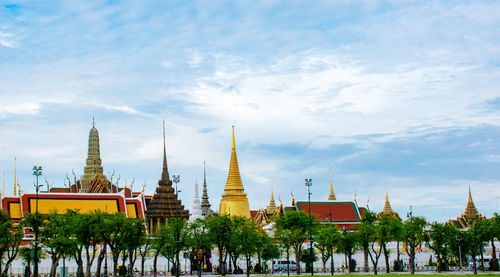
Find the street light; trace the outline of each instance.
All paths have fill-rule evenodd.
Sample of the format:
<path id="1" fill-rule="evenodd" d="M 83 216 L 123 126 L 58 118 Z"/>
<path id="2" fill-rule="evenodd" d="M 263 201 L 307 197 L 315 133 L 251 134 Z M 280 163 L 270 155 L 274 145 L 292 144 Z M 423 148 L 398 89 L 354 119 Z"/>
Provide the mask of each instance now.
<path id="1" fill-rule="evenodd" d="M 33 166 L 33 173 L 36 177 L 36 182 L 35 186 L 36 192 L 36 202 L 35 223 L 34 229 L 35 233 L 35 239 L 34 258 L 34 277 L 38 277 L 38 230 L 38 195 L 40 188 L 44 185 L 39 185 L 38 179 L 42 174 L 42 167 L 40 166 L 35 166 L 37 165 Z"/>
<path id="2" fill-rule="evenodd" d="M 176 263 L 175 269 L 176 271 L 174 276 L 179 277 L 179 266 L 180 268 L 179 253 L 180 234 L 179 225 L 179 203 L 177 203 L 176 206 L 176 257 Z M 177 186 L 180 181 L 180 175 L 174 175 L 172 176 L 173 180 L 171 180 L 175 183 L 175 187 L 177 199 L 178 202 L 179 200 L 179 195 L 178 195 L 180 191 Z"/>
<path id="3" fill-rule="evenodd" d="M 312 233 L 312 229 L 311 210 L 310 196 L 311 196 L 310 188 L 312 185 L 312 179 L 307 179 L 306 177 L 305 182 L 306 187 L 307 185 L 308 191 L 308 203 L 309 209 L 308 207 L 309 213 L 309 232 L 310 252 L 310 260 L 311 258 L 310 265 L 311 275 L 314 275 L 313 262 L 313 252 Z"/>

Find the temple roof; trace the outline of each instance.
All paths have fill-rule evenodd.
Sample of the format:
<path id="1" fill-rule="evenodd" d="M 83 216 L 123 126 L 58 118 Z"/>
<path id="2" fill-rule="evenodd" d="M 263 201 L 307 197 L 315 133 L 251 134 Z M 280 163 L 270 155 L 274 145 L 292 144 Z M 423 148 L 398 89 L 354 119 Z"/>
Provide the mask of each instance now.
<path id="1" fill-rule="evenodd" d="M 158 182 L 158 186 L 155 192 L 146 212 L 146 216 L 149 218 L 170 218 L 179 217 L 189 219 L 189 211 L 184 209 L 181 200 L 178 199 L 174 189 L 172 185 L 172 180 L 170 180 L 169 175 L 166 158 L 165 128 L 163 126 L 164 149 L 163 162 L 163 168 L 161 178 Z"/>
<path id="2" fill-rule="evenodd" d="M 311 213 L 315 216 L 316 220 L 338 222 L 359 222 L 361 217 L 358 210 L 357 206 L 354 201 L 331 201 L 325 202 L 315 201 L 311 201 L 310 205 L 311 209 Z M 296 206 L 298 211 L 303 211 L 307 213 L 309 212 L 309 201 L 297 201 Z M 292 210 L 292 207 L 288 207 L 284 210 Z"/>
<path id="3" fill-rule="evenodd" d="M 480 217 L 481 216 L 477 210 L 474 203 L 472 199 L 471 192 L 470 183 L 469 185 L 468 200 L 465 211 L 463 215 L 468 219 L 475 219 Z"/>
<path id="4" fill-rule="evenodd" d="M 242 182 L 239 170 L 235 145 L 234 126 L 232 126 L 232 147 L 230 163 L 228 175 L 226 184 L 224 190 L 225 191 L 232 191 L 237 190 L 241 192 L 243 192 L 244 188 Z"/>
<path id="5" fill-rule="evenodd" d="M 393 210 L 390 204 L 388 197 L 388 193 L 386 192 L 385 202 L 383 210 L 377 215 L 380 216 L 384 216 L 382 215 L 390 216 L 394 216 L 398 218 L 400 218 L 399 217 L 398 213 Z"/>

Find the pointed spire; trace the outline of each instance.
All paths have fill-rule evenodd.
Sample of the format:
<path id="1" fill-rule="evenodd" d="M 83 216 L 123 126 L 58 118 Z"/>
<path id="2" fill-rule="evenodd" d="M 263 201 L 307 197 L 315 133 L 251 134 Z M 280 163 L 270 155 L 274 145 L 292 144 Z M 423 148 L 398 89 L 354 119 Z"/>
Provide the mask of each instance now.
<path id="1" fill-rule="evenodd" d="M 205 217 L 209 215 L 210 214 L 210 210 L 211 204 L 210 204 L 207 190 L 206 175 L 206 164 L 204 160 L 204 176 L 203 189 L 202 200 L 201 204 L 202 216 Z"/>
<path id="2" fill-rule="evenodd" d="M 330 192 L 328 198 L 328 200 L 336 200 L 336 195 L 334 194 L 333 187 L 333 178 L 331 174 L 330 178 L 331 176 L 330 188 Z"/>
<path id="3" fill-rule="evenodd" d="M 167 182 L 171 179 L 169 179 L 169 175 L 167 163 L 166 154 L 166 147 L 165 128 L 165 121 L 163 121 L 163 142 L 164 146 L 163 161 L 163 168 L 161 178 L 163 181 Z"/>
<path id="4" fill-rule="evenodd" d="M 238 191 L 243 192 L 244 190 L 239 170 L 235 145 L 234 126 L 233 124 L 232 129 L 232 147 L 229 171 L 226 184 L 224 191 Z"/>
<path id="5" fill-rule="evenodd" d="M 296 206 L 295 201 L 295 199 L 292 191 L 291 189 L 292 203 L 291 204 L 294 208 Z"/>
<path id="6" fill-rule="evenodd" d="M 468 190 L 469 188 L 468 195 L 468 200 L 465 212 L 464 213 L 465 217 L 469 219 L 474 219 L 480 217 L 479 213 L 476 208 L 471 195 L 471 190 L 470 181 L 469 179 L 468 186 Z"/>
<path id="7" fill-rule="evenodd" d="M 93 115 L 93 128 L 95 128 L 95 117 Z"/>
<path id="8" fill-rule="evenodd" d="M 386 194 L 384 207 L 382 213 L 382 214 L 387 215 L 391 215 L 395 212 L 393 211 L 388 198 L 388 194 L 386 190 Z"/>
<path id="9" fill-rule="evenodd" d="M 81 185 L 81 192 L 90 192 L 92 188 L 103 186 L 108 190 L 109 183 L 107 177 L 103 174 L 102 160 L 100 156 L 100 152 L 99 135 L 98 131 L 95 126 L 95 118 L 93 118 L 93 125 L 89 133 L 88 146 L 88 154 L 84 168 L 84 174 L 80 177 Z M 99 180 L 99 182 L 92 184 L 93 180 Z"/>
<path id="10" fill-rule="evenodd" d="M 273 193 L 273 187 L 271 190 L 271 198 L 269 204 L 266 209 L 268 214 L 274 214 L 275 211 L 277 207 L 276 206 Z"/>

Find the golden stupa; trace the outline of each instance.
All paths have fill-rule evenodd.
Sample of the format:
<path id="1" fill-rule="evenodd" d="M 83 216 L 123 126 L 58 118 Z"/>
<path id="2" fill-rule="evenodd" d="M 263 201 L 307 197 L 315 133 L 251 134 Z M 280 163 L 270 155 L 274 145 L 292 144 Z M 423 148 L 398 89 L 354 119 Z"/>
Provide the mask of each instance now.
<path id="1" fill-rule="evenodd" d="M 244 193 L 244 189 L 239 171 L 239 169 L 236 152 L 235 145 L 234 127 L 233 125 L 232 136 L 232 147 L 230 163 L 228 176 L 226 184 L 224 189 L 225 193 L 222 196 L 219 209 L 219 214 L 222 215 L 227 214 L 231 216 L 241 216 L 249 218 L 250 214 L 248 198 L 246 193 Z"/>

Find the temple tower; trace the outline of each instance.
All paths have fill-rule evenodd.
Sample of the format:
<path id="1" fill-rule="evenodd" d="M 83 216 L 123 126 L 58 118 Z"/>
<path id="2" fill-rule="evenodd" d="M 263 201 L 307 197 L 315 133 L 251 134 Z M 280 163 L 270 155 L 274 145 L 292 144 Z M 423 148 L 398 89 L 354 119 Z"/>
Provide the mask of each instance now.
<path id="1" fill-rule="evenodd" d="M 162 224 L 166 224 L 169 218 L 174 218 L 178 217 L 188 219 L 189 217 L 189 211 L 184 209 L 181 200 L 178 199 L 169 176 L 166 155 L 165 130 L 165 125 L 163 125 L 163 140 L 164 144 L 163 167 L 162 174 L 152 200 L 151 201 L 145 213 L 147 219 L 148 229 L 150 233 L 154 233 L 159 229 Z"/>
<path id="2" fill-rule="evenodd" d="M 192 206 L 191 220 L 194 220 L 202 217 L 201 207 L 199 195 L 198 190 L 198 185 L 197 181 L 195 181 L 194 196 Z"/>
<path id="3" fill-rule="evenodd" d="M 277 207 L 275 203 L 273 192 L 273 190 L 271 190 L 271 198 L 269 203 L 267 207 L 266 208 L 266 213 L 269 215 L 275 214 Z"/>
<path id="4" fill-rule="evenodd" d="M 84 174 L 80 177 L 81 187 L 81 192 L 85 192 L 89 193 L 96 192 L 109 192 L 109 182 L 107 178 L 103 173 L 102 161 L 100 156 L 99 135 L 97 130 L 95 127 L 95 120 L 93 120 L 93 125 L 91 129 L 89 134 L 88 149 L 88 156 L 86 160 L 86 164 L 84 168 Z"/>
<path id="5" fill-rule="evenodd" d="M 481 216 L 477 210 L 474 203 L 472 199 L 471 192 L 470 183 L 469 185 L 468 200 L 464 214 L 464 217 L 469 220 L 474 219 L 481 217 Z"/>
<path id="6" fill-rule="evenodd" d="M 207 189 L 206 176 L 205 161 L 204 164 L 204 173 L 203 192 L 202 197 L 201 208 L 202 216 L 205 217 L 206 217 L 211 214 L 211 208 L 210 210 L 211 205 L 209 201 L 209 199 Z"/>
<path id="7" fill-rule="evenodd" d="M 388 197 L 388 193 L 386 192 L 385 202 L 383 210 L 378 214 L 379 217 L 384 216 L 393 216 L 399 218 L 399 217 L 398 213 L 393 210 L 390 204 Z"/>
<path id="8" fill-rule="evenodd" d="M 224 189 L 225 193 L 222 194 L 222 198 L 220 203 L 219 214 L 222 215 L 227 214 L 231 216 L 241 216 L 249 218 L 250 216 L 249 204 L 247 196 L 244 192 L 244 188 L 241 180 L 237 158 L 235 145 L 234 126 L 232 126 L 232 147 L 230 163 L 227 181 Z"/>

